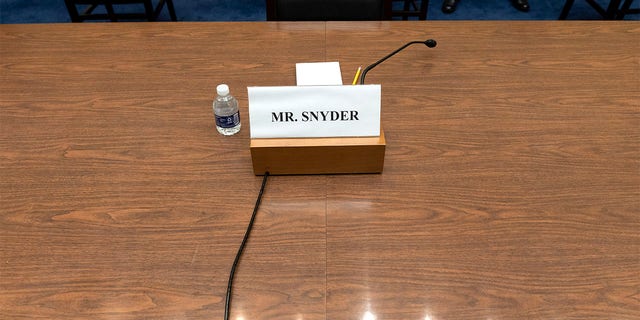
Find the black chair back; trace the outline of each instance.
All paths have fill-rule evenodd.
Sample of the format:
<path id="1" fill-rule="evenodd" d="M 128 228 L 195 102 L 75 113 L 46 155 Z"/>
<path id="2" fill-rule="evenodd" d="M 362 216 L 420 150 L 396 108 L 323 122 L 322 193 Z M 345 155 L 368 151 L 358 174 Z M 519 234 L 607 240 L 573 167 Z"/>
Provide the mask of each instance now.
<path id="1" fill-rule="evenodd" d="M 267 8 L 267 20 L 274 21 L 352 21 L 375 20 L 382 20 L 385 18 L 384 11 L 383 0 L 266 0 Z"/>

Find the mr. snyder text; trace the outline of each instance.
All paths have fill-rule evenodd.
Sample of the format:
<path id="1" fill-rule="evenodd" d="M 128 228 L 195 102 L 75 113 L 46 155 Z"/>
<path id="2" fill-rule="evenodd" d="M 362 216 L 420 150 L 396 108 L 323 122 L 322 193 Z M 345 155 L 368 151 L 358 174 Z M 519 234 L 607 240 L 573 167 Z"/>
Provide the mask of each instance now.
<path id="1" fill-rule="evenodd" d="M 354 110 L 342 110 L 340 111 L 302 111 L 298 116 L 292 112 L 271 112 L 271 122 L 295 122 L 299 121 L 306 122 L 315 122 L 338 121 L 359 121 L 358 115 L 358 111 Z"/>

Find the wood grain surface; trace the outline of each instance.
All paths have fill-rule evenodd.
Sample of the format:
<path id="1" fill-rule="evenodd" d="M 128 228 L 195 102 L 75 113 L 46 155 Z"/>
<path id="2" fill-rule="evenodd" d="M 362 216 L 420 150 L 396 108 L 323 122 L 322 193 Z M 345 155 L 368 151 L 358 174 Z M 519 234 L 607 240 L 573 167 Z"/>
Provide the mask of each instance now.
<path id="1" fill-rule="evenodd" d="M 250 217 L 262 178 L 252 175 L 246 86 L 295 85 L 295 62 L 340 61 L 345 84 L 350 82 L 357 67 L 371 63 L 408 41 L 435 38 L 437 48 L 412 46 L 368 73 L 366 82 L 382 84 L 382 122 L 388 144 L 382 175 L 270 176 L 259 215 L 237 272 L 231 319 L 379 319 L 640 319 L 640 25 L 636 22 L 473 22 L 382 22 L 254 23 L 130 23 L 35 25 L 0 25 L 0 319 L 222 319 L 228 273 Z M 237 136 L 223 137 L 216 132 L 211 106 L 215 85 L 226 82 L 240 102 L 243 128 Z"/>

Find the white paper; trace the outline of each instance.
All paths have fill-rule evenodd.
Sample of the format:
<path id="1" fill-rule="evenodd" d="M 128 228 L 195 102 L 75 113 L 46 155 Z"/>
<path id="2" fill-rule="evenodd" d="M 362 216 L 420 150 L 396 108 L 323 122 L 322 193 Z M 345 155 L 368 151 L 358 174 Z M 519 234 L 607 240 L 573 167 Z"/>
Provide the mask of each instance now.
<path id="1" fill-rule="evenodd" d="M 292 86 L 270 87 L 248 87 L 249 113 L 251 138 L 290 138 L 313 137 L 349 137 L 380 136 L 380 112 L 381 90 L 380 85 L 348 85 L 346 86 Z"/>
<path id="2" fill-rule="evenodd" d="M 314 63 L 296 63 L 296 77 L 298 86 L 317 85 L 343 85 L 339 62 L 316 62 Z"/>

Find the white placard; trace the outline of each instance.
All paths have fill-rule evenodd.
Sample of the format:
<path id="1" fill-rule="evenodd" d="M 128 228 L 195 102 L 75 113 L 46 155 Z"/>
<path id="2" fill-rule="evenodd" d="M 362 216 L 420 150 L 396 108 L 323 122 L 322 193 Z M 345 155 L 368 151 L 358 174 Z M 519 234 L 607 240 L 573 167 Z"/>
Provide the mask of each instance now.
<path id="1" fill-rule="evenodd" d="M 301 86 L 306 85 L 343 85 L 342 78 L 339 62 L 315 62 L 313 63 L 296 63 L 296 77 L 297 85 Z"/>
<path id="2" fill-rule="evenodd" d="M 347 85 L 345 86 L 290 86 L 268 87 L 248 87 L 250 127 L 251 138 L 298 138 L 321 137 L 347 137 L 380 136 L 380 113 L 381 91 L 380 85 Z"/>

